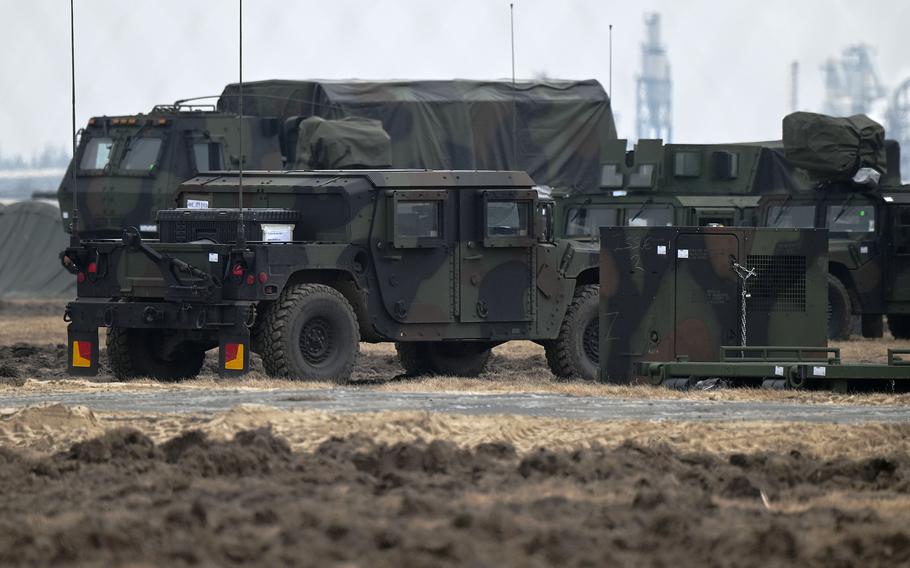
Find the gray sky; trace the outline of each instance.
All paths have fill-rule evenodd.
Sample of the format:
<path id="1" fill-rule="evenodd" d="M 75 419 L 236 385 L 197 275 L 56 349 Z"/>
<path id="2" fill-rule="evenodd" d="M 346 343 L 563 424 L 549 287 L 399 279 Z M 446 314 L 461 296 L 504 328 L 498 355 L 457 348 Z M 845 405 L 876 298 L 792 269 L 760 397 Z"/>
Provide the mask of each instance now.
<path id="1" fill-rule="evenodd" d="M 871 3 L 848 0 L 646 0 L 635 2 L 608 0 L 515 0 L 517 75 L 574 79 L 595 78 L 608 85 L 608 24 L 614 24 L 613 99 L 621 136 L 634 135 L 634 80 L 639 68 L 644 11 L 662 12 L 664 40 L 672 67 L 675 142 L 715 142 L 780 138 L 780 120 L 789 110 L 789 63 L 796 58 L 801 63 L 800 107 L 820 111 L 823 97 L 820 65 L 848 45 L 864 41 L 877 48 L 877 65 L 882 81 L 889 89 L 910 75 L 909 1 L 881 0 Z M 331 0 L 247 0 L 244 7 L 244 80 L 276 78 L 507 78 L 510 73 L 508 0 Z M 237 80 L 237 15 L 236 0 L 76 0 L 77 125 L 83 125 L 91 115 L 146 112 L 155 104 L 195 95 L 217 94 L 225 84 Z M 30 154 L 47 143 L 70 144 L 69 14 L 66 0 L 0 0 L 0 133 L 0 154 Z"/>

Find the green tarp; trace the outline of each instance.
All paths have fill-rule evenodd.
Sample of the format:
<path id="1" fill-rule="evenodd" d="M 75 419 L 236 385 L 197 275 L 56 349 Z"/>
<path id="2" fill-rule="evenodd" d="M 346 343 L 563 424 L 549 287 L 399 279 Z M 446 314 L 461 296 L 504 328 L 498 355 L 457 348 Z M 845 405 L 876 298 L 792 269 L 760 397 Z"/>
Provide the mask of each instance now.
<path id="1" fill-rule="evenodd" d="M 885 135 L 883 126 L 863 115 L 841 118 L 806 112 L 795 112 L 783 118 L 783 141 L 786 158 L 794 166 L 806 169 L 816 177 L 831 179 L 849 178 L 861 167 L 873 168 L 882 173 L 886 173 Z"/>
<path id="2" fill-rule="evenodd" d="M 37 201 L 22 201 L 0 209 L 0 267 L 0 297 L 38 297 L 75 296 L 75 277 L 62 268 L 58 255 L 69 245 L 69 238 L 62 228 L 59 209 L 53 204 Z"/>
<path id="3" fill-rule="evenodd" d="M 329 120 L 313 116 L 300 122 L 297 146 L 297 156 L 294 167 L 301 169 L 335 169 L 386 168 L 391 165 L 391 147 L 390 138 L 379 121 L 355 117 L 349 117 L 339 120 Z"/>
<path id="4" fill-rule="evenodd" d="M 391 139 L 391 167 L 398 168 L 521 170 L 528 172 L 537 183 L 568 189 L 594 190 L 599 186 L 601 152 L 605 142 L 617 138 L 609 98 L 601 85 L 595 80 L 573 81 L 553 80 L 526 82 L 451 80 L 427 81 L 304 81 L 271 80 L 243 84 L 243 114 L 284 118 L 285 142 L 298 140 L 295 130 L 301 118 L 313 116 L 336 119 L 354 116 L 378 120 Z M 219 110 L 239 112 L 238 84 L 226 86 L 218 102 Z M 298 152 L 285 148 L 285 155 L 297 157 Z"/>

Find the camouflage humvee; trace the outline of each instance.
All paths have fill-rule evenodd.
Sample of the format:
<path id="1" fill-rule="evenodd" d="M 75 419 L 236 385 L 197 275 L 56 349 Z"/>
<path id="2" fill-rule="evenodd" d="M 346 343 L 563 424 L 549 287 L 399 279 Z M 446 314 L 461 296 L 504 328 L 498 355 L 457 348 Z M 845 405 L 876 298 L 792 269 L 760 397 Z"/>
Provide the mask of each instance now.
<path id="1" fill-rule="evenodd" d="M 797 228 L 827 228 L 829 232 L 829 338 L 845 338 L 851 333 L 851 314 L 862 315 L 862 335 L 873 338 L 882 336 L 882 314 L 886 314 L 894 337 L 910 337 L 910 287 L 906 286 L 907 259 L 910 254 L 910 194 L 900 180 L 898 144 L 887 140 L 870 120 L 862 133 L 830 146 L 839 150 L 816 158 L 814 162 L 799 161 L 808 144 L 790 140 L 749 144 L 664 144 L 659 140 L 639 140 L 632 151 L 627 153 L 625 140 L 607 143 L 599 190 L 557 194 L 559 235 L 574 238 L 596 238 L 599 226 L 699 226 Z M 881 177 L 876 183 L 854 181 L 853 176 L 861 170 L 862 160 L 869 160 Z M 800 132 L 818 131 L 814 124 L 827 118 L 799 113 L 787 118 L 801 118 Z M 852 134 L 851 129 L 839 123 L 829 126 L 833 132 Z M 843 172 L 833 168 L 846 155 Z"/>
<path id="2" fill-rule="evenodd" d="M 70 335 L 69 370 L 77 374 L 94 374 L 98 368 L 97 327 L 108 328 L 108 360 L 116 377 L 148 375 L 174 379 L 198 374 L 206 350 L 219 346 L 221 373 L 245 373 L 250 349 L 260 353 L 268 374 L 307 379 L 344 379 L 350 376 L 359 341 L 396 341 L 401 362 L 408 373 L 477 374 L 483 369 L 493 346 L 516 338 L 542 342 L 554 374 L 592 379 L 597 376 L 597 245 L 554 237 L 552 200 L 523 172 L 367 170 L 243 174 L 243 218 L 239 210 L 238 174 L 222 173 L 196 177 L 180 186 L 179 209 L 158 212 L 158 241 L 143 240 L 135 228 L 127 229 L 121 240 L 85 239 L 65 251 L 64 262 L 78 277 L 78 299 L 67 306 Z"/>

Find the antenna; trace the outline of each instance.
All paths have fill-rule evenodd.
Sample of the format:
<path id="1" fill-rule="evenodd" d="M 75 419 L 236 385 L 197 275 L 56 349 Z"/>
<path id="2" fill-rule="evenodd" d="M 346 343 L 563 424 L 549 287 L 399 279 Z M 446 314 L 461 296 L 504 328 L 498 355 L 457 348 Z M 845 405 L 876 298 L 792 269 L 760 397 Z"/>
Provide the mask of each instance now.
<path id="1" fill-rule="evenodd" d="M 239 205 L 239 222 L 237 242 L 239 247 L 245 247 L 244 217 L 243 202 L 243 165 L 244 160 L 243 145 L 243 75 L 242 24 L 242 0 L 238 0 L 239 10 L 239 20 L 238 24 L 239 38 L 238 42 L 239 46 L 239 103 L 238 107 L 239 139 L 239 174 L 238 179 Z"/>
<path id="2" fill-rule="evenodd" d="M 513 168 L 518 168 L 517 149 L 516 102 L 516 96 L 517 92 L 516 88 L 515 69 L 515 52 L 514 29 L 514 4 L 510 2 L 510 29 L 511 51 L 511 81 L 513 93 L 512 106 L 512 140 Z"/>
<path id="3" fill-rule="evenodd" d="M 78 229 L 78 195 L 76 169 L 77 167 L 76 161 L 77 133 L 76 129 L 75 66 L 74 29 L 74 0 L 70 0 L 71 47 L 71 123 L 72 145 L 72 163 L 71 170 L 73 189 L 72 228 L 72 237 L 74 244 L 78 244 L 79 240 Z"/>
<path id="4" fill-rule="evenodd" d="M 608 95 L 610 99 L 611 108 L 613 103 L 612 98 L 612 66 L 613 62 L 612 51 L 612 47 L 613 43 L 612 38 L 612 31 L 613 25 L 609 23 L 609 68 L 608 91 Z"/>

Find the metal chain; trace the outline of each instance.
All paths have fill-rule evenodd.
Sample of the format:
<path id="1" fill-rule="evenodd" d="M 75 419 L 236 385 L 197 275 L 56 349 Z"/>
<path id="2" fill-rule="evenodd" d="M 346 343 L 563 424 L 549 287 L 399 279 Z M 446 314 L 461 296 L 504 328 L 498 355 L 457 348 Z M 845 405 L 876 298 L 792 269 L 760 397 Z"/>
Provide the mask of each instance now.
<path id="1" fill-rule="evenodd" d="M 747 300 L 751 295 L 747 292 L 746 285 L 746 281 L 751 277 L 756 276 L 756 270 L 745 267 L 737 262 L 733 262 L 733 268 L 738 277 L 742 280 L 741 305 L 741 346 L 745 347 L 747 344 L 747 311 L 746 304 Z"/>

